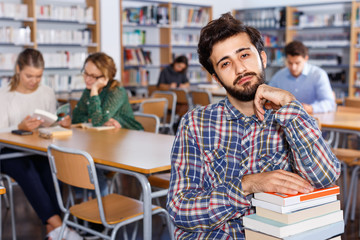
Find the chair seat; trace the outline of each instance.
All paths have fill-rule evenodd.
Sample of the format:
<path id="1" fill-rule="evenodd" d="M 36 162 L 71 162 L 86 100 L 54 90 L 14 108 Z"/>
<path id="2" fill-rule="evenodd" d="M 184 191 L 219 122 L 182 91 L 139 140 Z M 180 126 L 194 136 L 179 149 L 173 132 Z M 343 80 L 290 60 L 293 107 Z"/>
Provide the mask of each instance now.
<path id="1" fill-rule="evenodd" d="M 171 173 L 162 173 L 160 174 L 155 174 L 148 177 L 148 181 L 149 181 L 151 186 L 161 188 L 167 189 L 169 188 L 170 174 Z"/>
<path id="2" fill-rule="evenodd" d="M 109 194 L 102 198 L 104 208 L 105 216 L 108 224 L 115 224 L 143 214 L 143 206 L 142 202 L 122 195 L 116 194 Z M 80 203 L 70 207 L 70 212 L 75 216 L 80 219 L 90 222 L 101 224 L 100 213 L 99 215 L 98 204 L 97 199 L 93 199 L 88 201 Z M 161 207 L 153 207 L 153 211 Z"/>
<path id="3" fill-rule="evenodd" d="M 331 150 L 336 156 L 338 159 L 344 162 L 349 165 L 359 165 L 360 163 L 360 162 L 356 160 L 360 159 L 360 152 L 359 150 L 351 149 L 339 148 L 335 148 Z"/>

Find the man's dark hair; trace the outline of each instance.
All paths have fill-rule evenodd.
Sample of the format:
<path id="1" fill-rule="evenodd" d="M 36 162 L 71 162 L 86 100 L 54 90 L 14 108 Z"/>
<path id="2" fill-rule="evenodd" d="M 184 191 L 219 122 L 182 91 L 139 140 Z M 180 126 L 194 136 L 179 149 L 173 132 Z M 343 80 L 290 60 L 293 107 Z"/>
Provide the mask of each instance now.
<path id="1" fill-rule="evenodd" d="M 301 56 L 305 58 L 307 55 L 308 57 L 308 49 L 302 42 L 298 41 L 293 41 L 289 43 L 285 46 L 285 47 L 284 51 L 286 56 L 290 55 L 291 56 Z"/>
<path id="2" fill-rule="evenodd" d="M 261 58 L 260 54 L 264 49 L 264 44 L 260 32 L 256 29 L 252 27 L 245 25 L 238 20 L 237 20 L 229 13 L 224 13 L 220 18 L 211 21 L 201 30 L 200 37 L 198 45 L 198 49 L 199 61 L 210 74 L 216 74 L 210 59 L 209 59 L 212 53 L 213 46 L 217 43 L 240 33 L 246 33 L 249 37 L 251 42 L 256 48 Z"/>

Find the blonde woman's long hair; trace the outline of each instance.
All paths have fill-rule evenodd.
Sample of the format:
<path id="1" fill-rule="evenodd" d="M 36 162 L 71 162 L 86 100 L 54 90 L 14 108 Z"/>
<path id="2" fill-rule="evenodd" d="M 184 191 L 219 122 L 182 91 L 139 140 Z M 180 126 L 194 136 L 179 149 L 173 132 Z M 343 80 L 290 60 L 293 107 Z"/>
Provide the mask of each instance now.
<path id="1" fill-rule="evenodd" d="M 10 91 L 15 91 L 20 81 L 19 73 L 26 67 L 28 66 L 33 67 L 40 69 L 44 69 L 44 60 L 42 55 L 40 51 L 31 48 L 27 48 L 20 53 L 17 58 L 15 66 L 15 73 L 12 77 L 9 84 L 10 88 Z"/>

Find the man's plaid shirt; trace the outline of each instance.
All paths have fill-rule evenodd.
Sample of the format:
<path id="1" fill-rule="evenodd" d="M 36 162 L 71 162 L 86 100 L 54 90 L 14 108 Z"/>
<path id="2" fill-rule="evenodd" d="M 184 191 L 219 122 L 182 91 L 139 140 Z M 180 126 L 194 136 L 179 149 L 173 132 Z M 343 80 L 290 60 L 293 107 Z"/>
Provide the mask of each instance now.
<path id="1" fill-rule="evenodd" d="M 225 98 L 218 103 L 196 109 L 187 113 L 183 118 L 179 127 L 174 143 L 171 156 L 172 161 L 170 186 L 168 194 L 167 205 L 168 211 L 176 226 L 176 238 L 181 239 L 244 239 L 244 234 L 241 217 L 255 212 L 250 202 L 252 195 L 244 196 L 241 182 L 244 175 L 280 169 L 295 172 L 307 180 L 316 188 L 321 188 L 333 183 L 340 175 L 340 164 L 323 139 L 314 119 L 306 113 L 298 101 L 293 101 L 276 111 L 266 110 L 264 122 L 259 121 L 256 116 L 247 117 L 241 113 Z"/>

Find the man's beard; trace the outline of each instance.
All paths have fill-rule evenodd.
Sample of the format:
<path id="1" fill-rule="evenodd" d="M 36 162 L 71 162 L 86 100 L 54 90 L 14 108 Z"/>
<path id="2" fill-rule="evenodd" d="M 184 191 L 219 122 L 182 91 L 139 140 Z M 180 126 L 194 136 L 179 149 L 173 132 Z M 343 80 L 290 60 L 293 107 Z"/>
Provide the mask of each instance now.
<path id="1" fill-rule="evenodd" d="M 254 100 L 256 92 L 258 88 L 261 84 L 265 83 L 265 75 L 264 70 L 263 68 L 259 74 L 257 74 L 254 72 L 248 72 L 239 76 L 234 80 L 233 85 L 234 86 L 226 85 L 224 84 L 222 80 L 219 79 L 219 80 L 221 84 L 225 89 L 229 95 L 238 100 L 246 102 Z M 255 76 L 257 80 L 253 85 L 251 81 L 250 81 L 243 84 L 243 89 L 238 91 L 235 87 L 235 86 L 243 77 L 247 77 L 248 76 Z"/>

